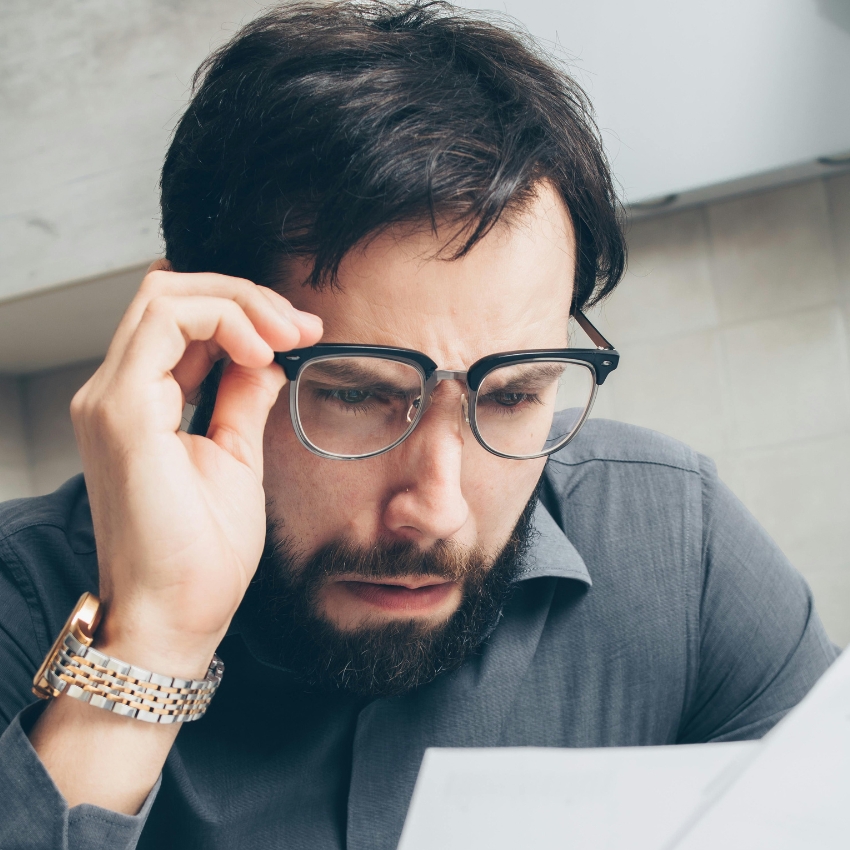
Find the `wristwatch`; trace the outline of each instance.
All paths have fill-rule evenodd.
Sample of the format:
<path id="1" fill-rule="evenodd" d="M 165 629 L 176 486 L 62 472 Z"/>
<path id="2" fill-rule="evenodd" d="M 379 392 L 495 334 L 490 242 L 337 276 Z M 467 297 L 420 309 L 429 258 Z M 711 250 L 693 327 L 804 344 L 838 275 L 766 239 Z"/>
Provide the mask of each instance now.
<path id="1" fill-rule="evenodd" d="M 93 647 L 94 636 L 102 615 L 102 604 L 96 595 L 87 592 L 82 595 L 34 678 L 33 691 L 36 696 L 47 699 L 63 694 L 117 714 L 153 723 L 193 722 L 203 716 L 222 679 L 224 666 L 218 655 L 213 655 L 206 677 L 200 680 L 190 680 L 161 675 L 105 655 Z"/>

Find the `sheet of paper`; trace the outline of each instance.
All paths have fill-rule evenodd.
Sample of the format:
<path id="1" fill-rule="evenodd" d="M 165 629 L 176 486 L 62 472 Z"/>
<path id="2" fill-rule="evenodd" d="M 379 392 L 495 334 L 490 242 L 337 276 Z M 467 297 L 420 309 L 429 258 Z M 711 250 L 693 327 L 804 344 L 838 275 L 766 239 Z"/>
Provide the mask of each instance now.
<path id="1" fill-rule="evenodd" d="M 694 811 L 706 805 L 749 761 L 759 744 L 740 743 L 667 747 L 580 749 L 530 748 L 470 749 L 429 749 L 425 755 L 398 850 L 517 850 L 527 848 L 538 850 L 659 850 L 677 834 Z"/>
<path id="2" fill-rule="evenodd" d="M 850 652 L 845 652 L 803 701 L 764 738 L 751 762 L 674 846 L 676 850 L 745 850 L 764 847 L 773 850 L 848 850 L 850 846 Z"/>

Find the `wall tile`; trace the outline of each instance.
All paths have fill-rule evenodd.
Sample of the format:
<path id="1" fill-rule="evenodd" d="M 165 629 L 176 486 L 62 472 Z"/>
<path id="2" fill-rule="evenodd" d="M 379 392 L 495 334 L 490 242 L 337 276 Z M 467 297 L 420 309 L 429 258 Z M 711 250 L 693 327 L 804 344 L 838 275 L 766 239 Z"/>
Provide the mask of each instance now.
<path id="1" fill-rule="evenodd" d="M 675 340 L 626 345 L 622 353 L 621 364 L 616 373 L 617 381 L 614 391 L 613 407 L 618 419 L 660 431 L 683 441 L 700 451 L 713 455 L 728 448 L 731 431 L 731 419 L 727 394 L 722 382 L 722 359 L 719 341 L 713 332 L 695 333 Z"/>
<path id="2" fill-rule="evenodd" d="M 780 318 L 763 320 L 735 327 L 721 332 L 726 358 L 727 377 L 732 404 L 736 448 L 765 446 L 823 436 L 850 427 L 850 369 L 848 365 L 847 344 L 840 308 L 832 307 Z"/>
<path id="3" fill-rule="evenodd" d="M 850 299 L 850 172 L 824 181 L 828 199 L 839 282 L 842 294 L 845 299 Z"/>
<path id="4" fill-rule="evenodd" d="M 850 642 L 850 488 L 850 432 L 840 435 L 772 449 L 755 450 L 740 454 L 734 462 L 735 474 L 745 490 L 745 503 L 794 564 L 812 584 L 818 608 L 832 638 L 843 646 Z"/>
<path id="5" fill-rule="evenodd" d="M 829 303 L 837 297 L 837 276 L 825 186 L 820 179 L 711 205 L 707 209 L 711 244 L 712 276 L 723 322 L 737 322 L 781 314 Z"/>
<path id="6" fill-rule="evenodd" d="M 718 313 L 711 281 L 707 233 L 702 208 L 667 216 L 634 222 L 628 229 L 629 270 L 618 288 L 600 310 L 599 324 L 616 344 L 681 335 L 713 327 L 717 324 Z"/>

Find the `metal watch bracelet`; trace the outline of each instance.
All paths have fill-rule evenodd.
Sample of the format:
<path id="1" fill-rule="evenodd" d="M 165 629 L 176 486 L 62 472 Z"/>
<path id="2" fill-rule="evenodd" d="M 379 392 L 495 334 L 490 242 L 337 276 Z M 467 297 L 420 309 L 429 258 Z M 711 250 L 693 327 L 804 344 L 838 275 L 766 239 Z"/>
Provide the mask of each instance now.
<path id="1" fill-rule="evenodd" d="M 205 679 L 191 680 L 161 675 L 105 655 L 92 647 L 95 631 L 100 620 L 101 604 L 96 596 L 87 592 L 81 598 L 34 678 L 33 693 L 45 699 L 63 694 L 117 714 L 153 723 L 176 723 L 196 720 L 203 716 L 221 681 L 224 669 L 222 661 L 214 654 Z"/>

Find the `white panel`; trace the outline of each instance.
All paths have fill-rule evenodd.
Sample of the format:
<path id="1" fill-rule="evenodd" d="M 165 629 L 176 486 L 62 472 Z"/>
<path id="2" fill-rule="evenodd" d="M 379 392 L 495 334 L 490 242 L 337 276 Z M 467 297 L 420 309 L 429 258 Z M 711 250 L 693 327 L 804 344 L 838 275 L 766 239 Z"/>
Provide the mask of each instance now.
<path id="1" fill-rule="evenodd" d="M 146 267 L 142 266 L 89 281 L 32 294 L 0 304 L 0 373 L 25 373 L 49 369 L 59 366 L 103 357 L 119 321 L 140 284 Z"/>
<path id="2" fill-rule="evenodd" d="M 538 37 L 562 48 L 593 101 L 624 196 L 631 202 L 704 187 L 786 167 L 850 149 L 850 6 L 840 0 L 697 0 L 685 3 L 674 0 L 502 0 L 464 0 L 462 6 L 499 9 L 517 17 Z"/>

